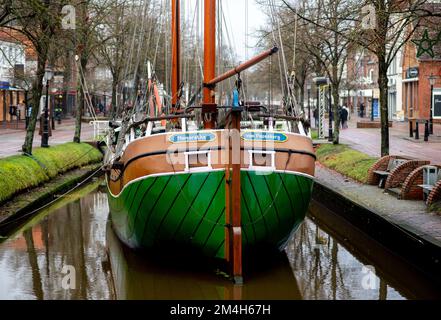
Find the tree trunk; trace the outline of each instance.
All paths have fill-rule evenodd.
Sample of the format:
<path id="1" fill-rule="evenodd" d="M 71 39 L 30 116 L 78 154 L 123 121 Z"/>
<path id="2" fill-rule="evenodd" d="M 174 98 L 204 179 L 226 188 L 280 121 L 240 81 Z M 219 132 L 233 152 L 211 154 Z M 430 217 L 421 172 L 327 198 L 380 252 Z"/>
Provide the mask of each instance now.
<path id="1" fill-rule="evenodd" d="M 387 7 L 388 4 L 386 0 L 380 0 L 376 2 L 376 18 L 377 22 L 376 37 L 376 52 L 379 68 L 379 73 L 378 82 L 380 93 L 380 105 L 381 127 L 381 157 L 389 155 L 389 137 L 388 102 L 387 95 L 388 97 L 388 76 L 387 78 L 388 64 L 386 58 L 387 50 L 386 46 L 387 42 L 387 37 L 390 18 L 389 15 L 389 11 Z"/>
<path id="2" fill-rule="evenodd" d="M 77 101 L 76 111 L 75 128 L 75 132 L 73 140 L 73 142 L 78 143 L 82 142 L 81 141 L 81 129 L 82 115 L 84 108 L 84 103 L 85 97 L 84 92 L 80 84 L 78 86 L 78 91 L 79 93 Z"/>
<path id="3" fill-rule="evenodd" d="M 81 60 L 81 64 L 82 72 L 80 72 L 80 77 L 78 87 L 79 96 L 77 104 L 76 113 L 76 119 L 75 132 L 73 140 L 76 143 L 80 143 L 81 141 L 82 117 L 85 103 L 85 96 L 84 89 L 81 85 L 81 81 L 85 84 L 85 80 L 83 76 L 86 69 L 88 60 L 86 55 L 82 55 Z"/>
<path id="4" fill-rule="evenodd" d="M 303 82 L 300 87 L 299 89 L 300 93 L 300 103 L 303 114 L 305 114 L 305 95 L 304 82 Z"/>
<path id="5" fill-rule="evenodd" d="M 379 100 L 380 105 L 381 125 L 381 157 L 389 155 L 389 127 L 388 104 L 388 88 L 387 65 L 385 61 L 379 59 L 379 77 L 378 81 L 380 93 L 380 102 Z"/>
<path id="6" fill-rule="evenodd" d="M 333 87 L 333 91 L 332 92 L 334 103 L 333 107 L 334 119 L 334 129 L 333 144 L 339 144 L 340 123 L 341 123 L 340 115 L 338 107 L 339 107 L 339 87 L 338 85 Z"/>
<path id="7" fill-rule="evenodd" d="M 35 128 L 36 128 L 37 119 L 40 109 L 40 101 L 43 88 L 43 84 L 42 83 L 45 71 L 45 65 L 47 53 L 42 53 L 44 54 L 39 55 L 38 59 L 37 72 L 35 80 L 32 87 L 32 108 L 31 115 L 27 129 L 24 143 L 22 147 L 22 152 L 26 154 L 32 154 L 32 149 L 34 137 Z"/>
<path id="8" fill-rule="evenodd" d="M 116 76 L 113 77 L 112 86 L 112 92 L 111 111 L 111 119 L 115 119 L 117 114 L 117 98 L 118 84 L 118 80 Z"/>

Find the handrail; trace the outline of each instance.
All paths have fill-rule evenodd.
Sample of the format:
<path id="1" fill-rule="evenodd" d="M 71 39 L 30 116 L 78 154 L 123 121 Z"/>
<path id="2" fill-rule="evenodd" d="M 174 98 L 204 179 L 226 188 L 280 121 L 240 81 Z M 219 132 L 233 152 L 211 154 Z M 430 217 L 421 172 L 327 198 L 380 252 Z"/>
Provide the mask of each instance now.
<path id="1" fill-rule="evenodd" d="M 137 122 L 132 123 L 127 129 L 128 132 L 129 130 L 133 128 L 145 123 L 159 121 L 165 120 L 184 119 L 190 119 L 195 117 L 195 115 L 181 114 L 183 115 L 174 115 L 155 117 L 148 117 L 141 120 Z"/>

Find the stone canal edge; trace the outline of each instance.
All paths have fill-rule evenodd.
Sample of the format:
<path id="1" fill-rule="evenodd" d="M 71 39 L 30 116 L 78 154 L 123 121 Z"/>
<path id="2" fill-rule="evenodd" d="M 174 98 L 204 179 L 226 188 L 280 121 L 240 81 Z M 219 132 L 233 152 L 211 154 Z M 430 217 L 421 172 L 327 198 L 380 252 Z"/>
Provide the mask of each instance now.
<path id="1" fill-rule="evenodd" d="M 15 230 L 36 215 L 37 211 L 70 191 L 79 187 L 79 185 L 87 184 L 93 178 L 102 174 L 101 168 L 102 166 L 101 162 L 84 166 L 67 172 L 47 182 L 43 185 L 32 189 L 28 192 L 17 195 L 15 198 L 0 206 L 0 238 L 4 238 L 9 236 Z"/>
<path id="2" fill-rule="evenodd" d="M 318 163 L 316 170 L 316 177 L 313 194 L 313 199 L 330 210 L 335 215 L 345 220 L 395 254 L 399 256 L 409 263 L 434 280 L 441 282 L 441 217 L 427 214 L 421 201 L 408 201 L 398 200 L 375 186 L 366 186 L 345 177 L 340 174 L 325 167 Z"/>

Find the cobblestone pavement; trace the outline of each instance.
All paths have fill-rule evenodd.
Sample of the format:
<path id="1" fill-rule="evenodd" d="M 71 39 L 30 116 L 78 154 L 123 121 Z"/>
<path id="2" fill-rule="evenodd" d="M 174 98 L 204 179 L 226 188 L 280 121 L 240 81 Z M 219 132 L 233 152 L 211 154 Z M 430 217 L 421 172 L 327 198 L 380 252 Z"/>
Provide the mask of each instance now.
<path id="1" fill-rule="evenodd" d="M 21 146 L 23 145 L 25 137 L 25 130 L 19 130 L 12 128 L 5 129 L 0 123 L 0 158 L 22 153 L 21 152 Z M 49 145 L 55 145 L 73 141 L 75 126 L 74 119 L 64 119 L 61 124 L 55 123 L 55 130 L 52 131 L 52 135 L 49 139 Z M 87 123 L 83 123 L 81 136 L 82 140 L 90 140 L 93 136 L 93 127 Z M 38 124 L 35 132 L 33 144 L 34 148 L 40 146 L 41 142 L 41 136 L 39 135 Z"/>
<path id="2" fill-rule="evenodd" d="M 318 182 L 350 199 L 351 200 L 371 209 L 375 213 L 381 216 L 391 222 L 398 225 L 413 234 L 416 234 L 429 241 L 441 247 L 441 217 L 426 212 L 426 206 L 423 201 L 399 200 L 380 189 L 376 186 L 365 185 L 361 184 L 338 173 L 328 169 L 317 163 L 316 168 L 316 177 Z"/>

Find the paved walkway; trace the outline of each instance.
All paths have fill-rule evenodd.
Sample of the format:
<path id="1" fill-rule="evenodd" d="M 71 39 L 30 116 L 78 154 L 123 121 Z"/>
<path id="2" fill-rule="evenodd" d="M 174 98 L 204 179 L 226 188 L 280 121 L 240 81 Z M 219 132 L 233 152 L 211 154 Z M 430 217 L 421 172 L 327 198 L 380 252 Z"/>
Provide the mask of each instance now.
<path id="1" fill-rule="evenodd" d="M 322 184 L 355 202 L 372 209 L 372 211 L 381 216 L 390 222 L 396 224 L 405 229 L 409 232 L 417 235 L 441 247 L 441 216 L 432 215 L 426 212 L 426 207 L 423 201 L 399 200 L 392 196 L 384 192 L 376 186 L 364 185 L 345 177 L 338 173 L 328 169 L 317 163 L 316 168 L 316 179 Z"/>
<path id="2" fill-rule="evenodd" d="M 2 128 L 0 123 L 0 158 L 22 153 L 21 152 L 21 146 L 23 145 L 25 137 L 25 130 L 7 129 Z M 52 131 L 52 135 L 49 139 L 49 145 L 56 145 L 72 141 L 73 139 L 75 128 L 75 119 L 64 119 L 61 125 L 57 123 L 55 125 L 55 130 Z M 81 136 L 82 140 L 90 140 L 93 136 L 93 127 L 87 123 L 83 123 Z M 38 132 L 38 123 L 35 132 L 33 146 L 38 148 L 41 144 L 41 137 Z"/>
<path id="3" fill-rule="evenodd" d="M 403 155 L 425 160 L 429 160 L 434 164 L 441 164 L 441 124 L 434 124 L 434 135 L 429 136 L 429 142 L 424 142 L 424 126 L 420 125 L 420 139 L 416 140 L 409 137 L 409 129 L 408 122 L 399 122 L 395 121 L 390 129 L 390 155 Z M 357 117 L 353 117 L 349 123 L 349 128 L 345 130 L 340 130 L 341 142 L 347 144 L 355 149 L 375 157 L 380 157 L 381 153 L 381 136 L 380 129 L 360 129 L 356 128 Z M 327 133 L 327 124 L 325 133 Z M 365 118 L 363 120 L 369 120 Z"/>

